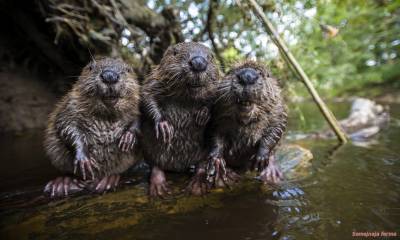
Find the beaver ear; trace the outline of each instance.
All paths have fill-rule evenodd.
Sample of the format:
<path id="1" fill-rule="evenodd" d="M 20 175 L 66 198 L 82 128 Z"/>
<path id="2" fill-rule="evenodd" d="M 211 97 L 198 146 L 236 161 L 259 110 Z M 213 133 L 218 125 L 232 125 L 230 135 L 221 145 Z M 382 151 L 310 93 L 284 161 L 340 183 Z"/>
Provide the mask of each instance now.
<path id="1" fill-rule="evenodd" d="M 170 55 L 171 55 L 175 56 L 177 53 L 177 48 L 176 50 L 175 46 L 169 46 L 165 52 L 164 53 L 164 57 Z"/>
<path id="2" fill-rule="evenodd" d="M 133 71 L 132 67 L 128 65 L 127 64 L 124 70 L 124 71 L 128 73 L 132 73 Z"/>
<path id="3" fill-rule="evenodd" d="M 91 71 L 95 68 L 96 64 L 96 62 L 94 61 L 92 62 L 88 65 L 88 69 Z"/>
<path id="4" fill-rule="evenodd" d="M 176 46 L 172 47 L 172 52 L 175 57 L 178 53 L 178 51 L 176 47 L 174 47 Z"/>
<path id="5" fill-rule="evenodd" d="M 215 58 L 215 54 L 214 53 L 210 53 L 209 56 L 210 56 L 210 60 L 214 60 Z"/>

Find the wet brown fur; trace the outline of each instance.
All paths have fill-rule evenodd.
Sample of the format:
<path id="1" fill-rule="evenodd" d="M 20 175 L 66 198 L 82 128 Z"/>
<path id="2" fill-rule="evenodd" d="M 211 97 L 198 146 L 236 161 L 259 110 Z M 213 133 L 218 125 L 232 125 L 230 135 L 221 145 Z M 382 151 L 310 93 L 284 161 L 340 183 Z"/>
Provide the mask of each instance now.
<path id="1" fill-rule="evenodd" d="M 213 135 L 211 156 L 224 158 L 228 167 L 238 167 L 249 166 L 250 159 L 256 159 L 257 155 L 262 155 L 263 149 L 265 154 L 270 154 L 281 138 L 287 123 L 287 116 L 286 109 L 281 96 L 281 90 L 276 79 L 272 77 L 267 69 L 257 62 L 251 61 L 246 61 L 233 67 L 219 84 L 218 97 L 212 121 L 211 134 Z M 239 84 L 236 74 L 239 70 L 244 68 L 251 68 L 256 70 L 261 76 L 256 83 L 245 91 L 243 86 Z M 247 106 L 243 106 L 243 102 L 248 102 Z"/>
<path id="2" fill-rule="evenodd" d="M 163 57 L 160 64 L 156 66 L 146 80 L 143 87 L 143 99 L 147 118 L 143 125 L 143 132 L 146 137 L 143 141 L 145 158 L 152 166 L 156 166 L 163 170 L 180 172 L 188 170 L 189 167 L 198 163 L 206 159 L 207 153 L 205 146 L 205 134 L 206 124 L 209 118 L 216 90 L 216 84 L 219 79 L 219 72 L 212 53 L 209 48 L 201 44 L 200 43 L 182 43 L 169 47 Z M 170 142 L 164 142 L 156 137 L 154 129 L 154 124 L 161 121 L 167 121 L 173 129 L 172 138 Z M 191 72 L 188 61 L 193 54 L 199 54 L 208 60 L 208 66 L 205 72 L 198 73 Z"/>
<path id="3" fill-rule="evenodd" d="M 80 139 L 83 145 L 87 147 L 89 157 L 94 159 L 100 167 L 95 177 L 102 177 L 121 173 L 134 164 L 137 160 L 133 151 L 123 152 L 118 146 L 121 136 L 131 125 L 133 121 L 138 121 L 140 116 L 139 105 L 139 85 L 135 75 L 129 66 L 120 59 L 102 58 L 91 61 L 83 70 L 78 80 L 73 86 L 72 90 L 58 103 L 55 109 L 50 115 L 44 143 L 46 152 L 54 166 L 65 174 L 73 174 L 76 151 L 76 143 Z M 103 68 L 111 68 L 120 74 L 120 81 L 112 87 L 105 85 L 98 76 Z"/>

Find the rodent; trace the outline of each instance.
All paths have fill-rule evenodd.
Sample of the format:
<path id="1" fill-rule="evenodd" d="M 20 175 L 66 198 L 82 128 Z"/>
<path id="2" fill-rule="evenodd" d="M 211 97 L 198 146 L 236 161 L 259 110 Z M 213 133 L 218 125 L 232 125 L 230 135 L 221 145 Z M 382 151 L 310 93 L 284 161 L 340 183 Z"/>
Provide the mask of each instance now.
<path id="1" fill-rule="evenodd" d="M 265 182 L 277 182 L 282 178 L 282 174 L 277 167 L 275 161 L 273 152 L 275 147 L 280 140 L 286 128 L 287 122 L 287 110 L 281 95 L 281 91 L 278 82 L 262 64 L 257 62 L 248 60 L 233 67 L 219 83 L 218 90 L 218 98 L 212 116 L 210 131 L 212 135 L 211 140 L 211 147 L 209 157 L 209 163 L 207 169 L 208 178 L 213 184 L 222 185 L 229 185 L 237 180 L 237 174 L 224 167 L 233 168 L 249 168 L 256 169 L 260 172 L 259 179 Z"/>
<path id="2" fill-rule="evenodd" d="M 44 189 L 53 197 L 67 196 L 69 191 L 81 189 L 90 184 L 84 184 L 85 180 L 92 179 L 93 191 L 102 192 L 113 189 L 117 186 L 120 179 L 119 175 L 137 162 L 136 146 L 140 127 L 140 86 L 137 79 L 130 66 L 120 59 L 104 57 L 92 60 L 83 70 L 77 81 L 69 91 L 56 106 L 54 111 L 50 114 L 44 141 L 45 150 L 53 165 L 65 175 L 49 182 Z"/>
<path id="3" fill-rule="evenodd" d="M 142 99 L 146 117 L 143 124 L 143 151 L 145 160 L 149 163 L 152 168 L 149 192 L 151 196 L 162 196 L 169 193 L 164 171 L 187 172 L 192 165 L 196 165 L 196 172 L 187 189 L 193 194 L 203 194 L 205 190 L 205 169 L 202 162 L 206 163 L 207 157 L 207 149 L 205 145 L 205 130 L 210 118 L 211 109 L 213 105 L 216 88 L 220 73 L 212 52 L 208 47 L 196 42 L 184 42 L 168 47 L 159 65 L 154 68 L 143 84 Z"/>

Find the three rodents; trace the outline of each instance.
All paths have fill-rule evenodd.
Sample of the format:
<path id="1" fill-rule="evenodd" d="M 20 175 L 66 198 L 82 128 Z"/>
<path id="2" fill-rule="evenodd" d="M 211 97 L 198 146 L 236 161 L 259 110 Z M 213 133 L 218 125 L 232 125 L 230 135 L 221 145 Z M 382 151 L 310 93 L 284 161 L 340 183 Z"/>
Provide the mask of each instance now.
<path id="1" fill-rule="evenodd" d="M 45 139 L 45 149 L 52 162 L 64 175 L 49 182 L 44 189 L 53 197 L 67 196 L 70 192 L 86 189 L 100 193 L 117 188 L 120 174 L 143 158 L 151 167 L 149 195 L 163 197 L 171 192 L 167 183 L 164 171 L 187 172 L 195 165 L 195 172 L 186 190 L 195 195 L 205 194 L 210 188 L 228 185 L 235 182 L 240 178 L 231 168 L 242 168 L 251 165 L 260 171 L 260 181 L 276 182 L 283 177 L 273 160 L 273 150 L 283 134 L 288 119 L 277 82 L 262 65 L 252 61 L 247 61 L 232 68 L 225 77 L 222 77 L 211 50 L 202 44 L 193 42 L 186 42 L 170 46 L 166 51 L 159 65 L 154 68 L 144 82 L 140 85 L 130 66 L 119 59 L 107 58 L 95 59 L 84 68 L 80 77 L 71 90 L 60 102 L 50 116 Z"/>

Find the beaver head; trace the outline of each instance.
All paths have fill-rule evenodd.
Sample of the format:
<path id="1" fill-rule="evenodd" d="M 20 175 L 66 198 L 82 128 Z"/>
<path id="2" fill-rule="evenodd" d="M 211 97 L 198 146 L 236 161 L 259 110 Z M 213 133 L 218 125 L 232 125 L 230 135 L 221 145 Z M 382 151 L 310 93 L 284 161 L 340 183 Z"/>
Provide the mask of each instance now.
<path id="1" fill-rule="evenodd" d="M 230 70 L 224 78 L 219 87 L 219 93 L 223 99 L 229 99 L 231 107 L 235 108 L 238 113 L 245 118 L 253 117 L 262 112 L 268 112 L 279 98 L 280 89 L 277 85 L 276 79 L 272 78 L 268 70 L 259 63 L 252 61 L 247 61 L 237 65 Z"/>
<path id="2" fill-rule="evenodd" d="M 216 87 L 216 82 L 219 77 L 219 71 L 214 59 L 213 54 L 209 48 L 199 43 L 193 42 L 184 42 L 169 47 L 166 51 L 156 71 L 154 71 L 156 75 L 152 77 L 163 81 L 164 85 L 168 90 L 167 92 L 173 95 L 177 95 L 197 99 L 201 99 L 209 97 L 213 94 Z"/>
<path id="3" fill-rule="evenodd" d="M 103 58 L 97 58 L 93 60 L 83 68 L 82 72 L 77 82 L 75 89 L 86 103 L 89 103 L 91 108 L 100 110 L 101 111 L 112 111 L 121 107 L 120 105 L 127 104 L 126 102 L 131 101 L 130 105 L 138 102 L 139 94 L 139 85 L 135 75 L 133 72 L 132 68 L 121 59 L 105 57 Z"/>

